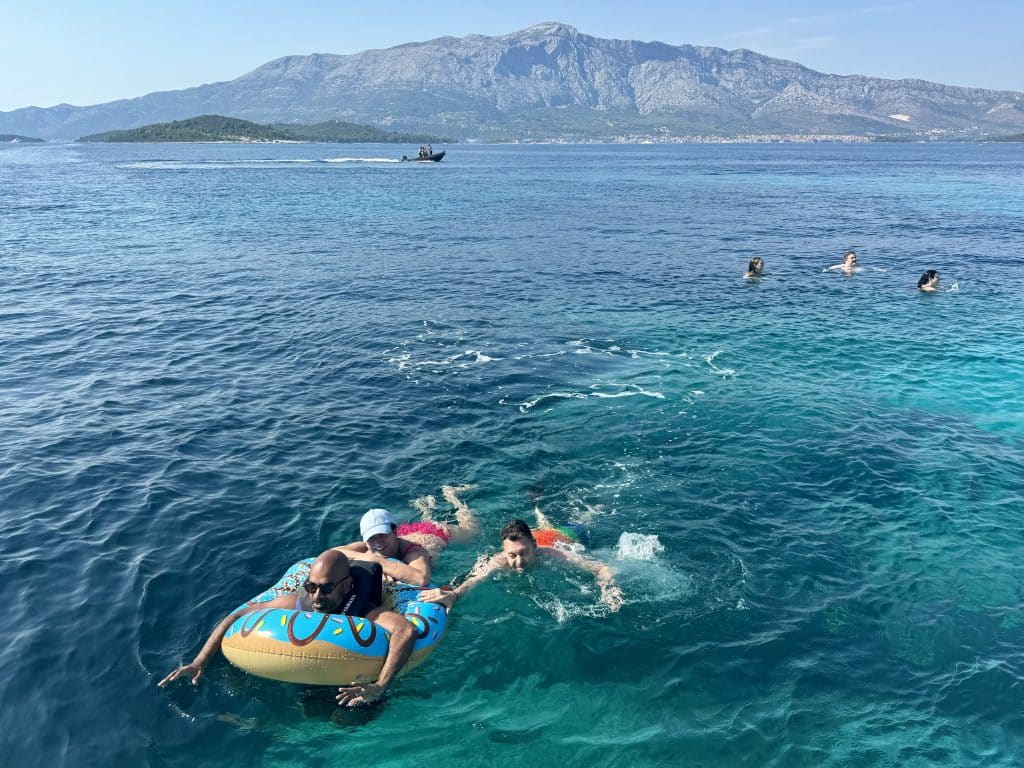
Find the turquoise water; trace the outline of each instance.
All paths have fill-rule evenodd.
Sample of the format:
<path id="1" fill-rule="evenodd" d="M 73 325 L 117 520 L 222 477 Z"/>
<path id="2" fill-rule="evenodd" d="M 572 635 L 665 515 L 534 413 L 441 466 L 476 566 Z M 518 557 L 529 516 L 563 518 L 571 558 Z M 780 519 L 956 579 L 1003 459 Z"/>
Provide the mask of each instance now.
<path id="1" fill-rule="evenodd" d="M 1011 145 L 823 145 L 627 147 L 454 147 L 441 165 L 397 164 L 381 146 L 0 146 L 0 572 L 12 598 L 0 660 L 0 747 L 8 764 L 171 766 L 352 764 L 738 766 L 1015 766 L 1024 762 L 1024 492 L 1024 301 L 1024 147 Z M 217 659 L 199 687 L 155 688 L 162 675 L 193 655 L 221 615 L 274 581 L 293 561 L 357 536 L 359 514 L 376 505 L 412 520 L 410 499 L 469 481 L 485 540 L 446 553 L 436 571 L 439 583 L 464 574 L 510 516 L 529 516 L 528 488 L 543 485 L 546 514 L 588 524 L 592 553 L 614 567 L 628 604 L 608 616 L 589 577 L 553 567 L 491 582 L 460 604 L 443 644 L 427 663 L 399 680 L 385 706 L 341 715 L 297 702 L 297 688 L 250 677 Z M 924 268 L 939 268 L 947 292 L 923 296 L 913 289 Z M 850 279 L 822 270 L 856 247 L 863 270 Z M 740 278 L 752 255 L 765 258 L 767 276 L 753 284 Z"/>

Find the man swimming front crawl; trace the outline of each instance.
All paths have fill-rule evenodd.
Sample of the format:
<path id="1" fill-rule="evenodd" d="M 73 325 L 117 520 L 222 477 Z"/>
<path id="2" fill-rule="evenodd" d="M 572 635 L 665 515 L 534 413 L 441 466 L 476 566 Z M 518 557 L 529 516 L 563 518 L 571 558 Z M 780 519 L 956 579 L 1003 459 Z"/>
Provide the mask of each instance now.
<path id="1" fill-rule="evenodd" d="M 520 573 L 530 567 L 540 558 L 567 562 L 593 573 L 601 590 L 601 599 L 611 611 L 618 611 L 624 601 L 621 590 L 615 583 L 611 569 L 606 565 L 572 551 L 550 546 L 539 545 L 529 526 L 523 520 L 513 519 L 501 531 L 502 552 L 491 557 L 479 560 L 467 579 L 455 589 L 435 589 L 422 592 L 419 600 L 442 604 L 448 609 L 468 592 L 495 572 L 501 570 L 511 570 Z"/>

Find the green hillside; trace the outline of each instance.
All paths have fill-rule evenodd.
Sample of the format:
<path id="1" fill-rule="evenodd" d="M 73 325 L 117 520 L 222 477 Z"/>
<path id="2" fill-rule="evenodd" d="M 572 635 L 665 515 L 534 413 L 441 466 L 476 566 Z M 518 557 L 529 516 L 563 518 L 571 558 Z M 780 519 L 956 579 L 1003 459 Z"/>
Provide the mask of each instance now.
<path id="1" fill-rule="evenodd" d="M 205 115 L 184 120 L 146 125 L 133 129 L 104 132 L 78 138 L 79 142 L 280 142 L 288 141 L 305 142 L 356 143 L 454 143 L 451 139 L 434 136 L 388 132 L 373 127 L 334 120 L 311 125 L 291 124 L 264 125 L 244 120 L 216 115 Z"/>
<path id="2" fill-rule="evenodd" d="M 43 139 L 13 134 L 0 134 L 0 143 L 43 143 Z"/>

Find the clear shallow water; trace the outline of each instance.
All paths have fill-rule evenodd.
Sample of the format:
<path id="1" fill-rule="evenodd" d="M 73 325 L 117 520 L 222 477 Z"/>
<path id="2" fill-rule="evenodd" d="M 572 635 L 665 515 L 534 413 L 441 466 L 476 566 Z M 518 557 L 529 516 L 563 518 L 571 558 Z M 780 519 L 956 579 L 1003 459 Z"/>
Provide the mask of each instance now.
<path id="1" fill-rule="evenodd" d="M 0 746 L 10 764 L 294 765 L 355 759 L 385 763 L 624 765 L 1009 766 L 1024 762 L 1024 572 L 1020 528 L 1024 504 L 1024 357 L 1020 352 L 1024 234 L 1024 150 L 1018 146 L 457 147 L 441 165 L 395 164 L 382 146 L 89 146 L 0 147 L 0 569 L 12 600 L 0 662 Z M 493 582 L 462 603 L 444 642 L 428 663 L 399 681 L 387 706 L 334 719 L 298 704 L 294 687 L 250 678 L 219 659 L 199 688 L 155 689 L 162 675 L 195 652 L 216 620 L 300 558 L 356 536 L 359 514 L 379 504 L 412 518 L 408 501 L 450 482 L 470 482 L 487 541 L 446 553 L 436 572 L 442 583 L 464 572 L 508 518 L 530 512 L 524 490 L 540 482 L 549 516 L 588 520 L 594 553 L 613 564 L 629 601 L 619 615 L 603 615 L 589 580 L 554 569 Z M 932 266 L 960 290 L 927 297 L 912 290 L 921 271 Z M 821 271 L 853 246 L 864 269 L 852 279 Z M 752 285 L 739 278 L 750 256 L 765 257 L 768 276 Z"/>

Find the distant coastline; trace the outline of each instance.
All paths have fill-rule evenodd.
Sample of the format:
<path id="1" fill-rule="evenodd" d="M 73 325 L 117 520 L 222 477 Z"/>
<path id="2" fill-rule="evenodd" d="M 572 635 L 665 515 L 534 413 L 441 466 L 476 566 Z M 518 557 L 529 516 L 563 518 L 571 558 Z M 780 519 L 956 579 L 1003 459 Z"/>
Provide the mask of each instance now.
<path id="1" fill-rule="evenodd" d="M 45 143 L 44 139 L 14 134 L 0 134 L 0 143 Z"/>
<path id="2" fill-rule="evenodd" d="M 231 142 L 248 143 L 392 143 L 396 144 L 457 143 L 454 139 L 446 137 L 385 131 L 374 127 L 333 120 L 310 125 L 294 124 L 274 124 L 266 125 L 218 115 L 204 115 L 184 120 L 150 124 L 130 129 L 103 132 L 81 137 L 75 141 L 87 143 L 155 143 L 164 142 L 187 143 Z"/>

